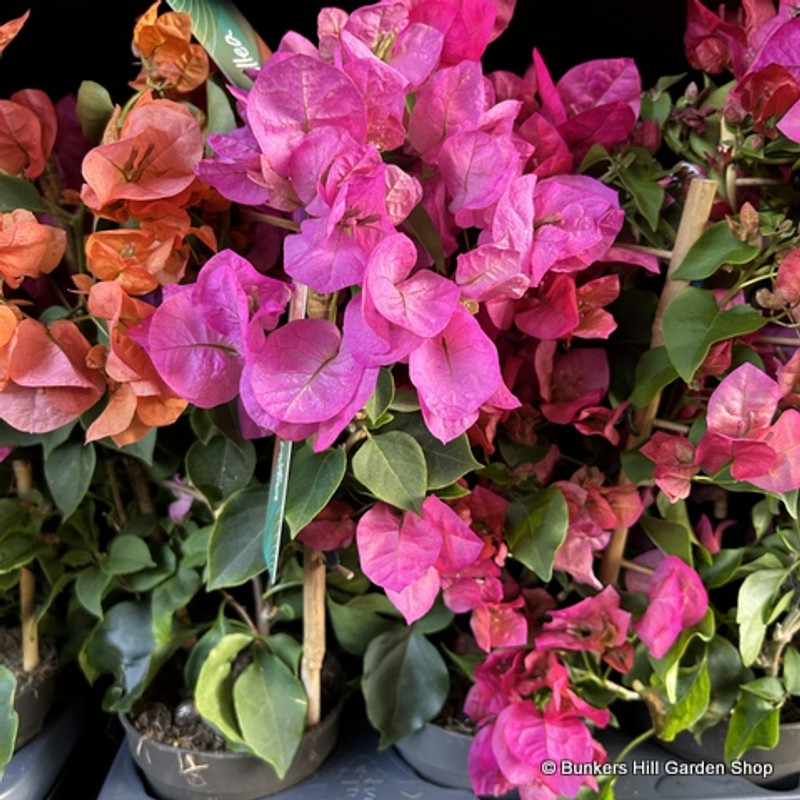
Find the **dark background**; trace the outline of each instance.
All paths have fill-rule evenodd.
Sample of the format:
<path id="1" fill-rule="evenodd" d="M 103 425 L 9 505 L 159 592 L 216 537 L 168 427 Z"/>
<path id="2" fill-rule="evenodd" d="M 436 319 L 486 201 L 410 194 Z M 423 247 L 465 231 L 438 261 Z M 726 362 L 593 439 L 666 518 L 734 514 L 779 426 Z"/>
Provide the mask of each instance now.
<path id="1" fill-rule="evenodd" d="M 658 77 L 687 71 L 682 42 L 685 14 L 685 0 L 517 0 L 517 9 L 509 30 L 490 46 L 484 61 L 485 70 L 505 68 L 521 74 L 530 63 L 532 47 L 538 47 L 556 80 L 571 66 L 594 58 L 632 56 L 642 72 L 645 89 L 654 84 Z M 17 39 L 11 43 L 0 60 L 0 99 L 21 88 L 42 88 L 55 100 L 68 93 L 76 91 L 81 80 L 88 79 L 101 83 L 110 91 L 115 102 L 124 102 L 128 95 L 126 83 L 138 73 L 130 47 L 134 20 L 149 7 L 151 0 L 0 0 L 0 23 L 16 17 L 30 7 L 32 16 Z M 307 0 L 238 0 L 236 4 L 271 47 L 275 48 L 283 31 L 292 28 L 314 39 L 317 9 L 337 2 L 320 3 Z M 344 0 L 337 4 L 348 11 L 365 3 Z M 164 1 L 161 10 L 169 10 Z"/>

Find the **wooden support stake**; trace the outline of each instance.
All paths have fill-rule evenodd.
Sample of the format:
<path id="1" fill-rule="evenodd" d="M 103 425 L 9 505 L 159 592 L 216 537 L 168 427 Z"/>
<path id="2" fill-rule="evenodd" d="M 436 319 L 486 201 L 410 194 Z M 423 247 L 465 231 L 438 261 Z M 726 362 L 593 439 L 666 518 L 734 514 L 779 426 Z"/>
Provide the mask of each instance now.
<path id="1" fill-rule="evenodd" d="M 326 600 L 326 564 L 322 553 L 304 545 L 303 584 L 303 650 L 301 664 L 301 678 L 308 698 L 307 725 L 311 727 L 317 725 L 321 719 L 321 677 L 326 648 L 326 622 L 325 618 Z"/>
<path id="2" fill-rule="evenodd" d="M 688 285 L 688 281 L 672 279 L 672 275 L 682 263 L 692 244 L 700 237 L 706 226 L 717 190 L 717 182 L 707 179 L 693 179 L 690 183 L 685 206 L 681 218 L 665 282 L 656 310 L 651 333 L 651 349 L 664 345 L 662 322 L 664 311 L 675 296 Z M 618 529 L 613 532 L 604 552 L 599 572 L 599 579 L 604 584 L 615 584 L 618 579 L 628 535 L 628 529 Z M 634 449 L 650 438 L 661 399 L 660 390 L 648 405 L 637 410 L 634 416 L 634 424 L 637 434 L 629 436 L 625 449 Z M 627 477 L 622 470 L 619 483 L 628 483 Z"/>
<path id="3" fill-rule="evenodd" d="M 31 672 L 38 667 L 40 659 L 38 636 L 38 629 L 36 623 L 36 582 L 34 572 L 26 567 L 22 567 L 20 573 L 19 595 L 20 602 L 21 638 L 24 673 Z M 31 463 L 24 459 L 15 459 L 12 463 L 18 494 L 23 495 L 33 489 L 33 471 Z"/>
<path id="4" fill-rule="evenodd" d="M 303 647 L 301 662 L 301 678 L 308 698 L 307 726 L 312 727 L 319 724 L 322 715 L 321 698 L 321 687 L 322 671 L 326 649 L 326 563 L 323 553 L 304 545 L 303 554 Z M 331 311 L 333 297 L 308 289 L 306 311 L 308 318 L 327 319 Z"/>

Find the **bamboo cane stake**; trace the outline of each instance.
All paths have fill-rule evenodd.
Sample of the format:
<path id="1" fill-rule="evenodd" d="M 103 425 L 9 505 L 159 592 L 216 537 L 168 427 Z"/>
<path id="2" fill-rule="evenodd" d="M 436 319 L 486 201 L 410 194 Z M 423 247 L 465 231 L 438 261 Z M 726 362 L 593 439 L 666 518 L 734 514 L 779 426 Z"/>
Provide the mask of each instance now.
<path id="1" fill-rule="evenodd" d="M 312 726 L 319 724 L 322 715 L 321 702 L 321 688 L 322 670 L 326 649 L 326 565 L 323 553 L 304 544 L 303 553 L 303 647 L 301 663 L 301 678 L 308 698 L 307 725 Z M 330 296 L 308 289 L 307 312 L 309 318 L 325 319 L 329 316 L 332 300 Z"/>
<path id="2" fill-rule="evenodd" d="M 38 629 L 36 623 L 36 601 L 35 597 L 36 583 L 34 572 L 26 567 L 22 567 L 20 573 L 20 586 L 19 590 L 20 602 L 21 637 L 23 664 L 23 671 L 27 673 L 34 671 L 39 665 L 40 657 L 38 637 Z M 33 489 L 33 472 L 31 463 L 25 459 L 15 459 L 12 463 L 18 494 L 23 495 Z"/>
<path id="3" fill-rule="evenodd" d="M 301 663 L 301 678 L 308 698 L 307 715 L 307 726 L 313 726 L 319 723 L 322 715 L 321 702 L 321 686 L 322 670 L 326 649 L 326 622 L 325 618 L 326 600 L 326 567 L 324 558 L 320 552 L 304 544 L 303 565 L 303 647 Z"/>
<path id="4" fill-rule="evenodd" d="M 717 189 L 717 182 L 707 179 L 693 179 L 690 183 L 685 206 L 680 221 L 663 289 L 656 310 L 651 333 L 651 348 L 664 346 L 662 323 L 664 311 L 675 296 L 688 285 L 688 281 L 672 279 L 673 275 L 683 261 L 691 246 L 701 236 L 708 220 Z M 615 584 L 618 579 L 628 535 L 628 529 L 618 529 L 613 531 L 604 552 L 599 572 L 599 578 L 603 584 Z M 637 432 L 628 438 L 626 449 L 634 449 L 650 438 L 661 399 L 660 390 L 647 406 L 638 409 L 634 415 L 634 426 Z M 626 484 L 627 478 L 622 470 L 619 481 Z"/>

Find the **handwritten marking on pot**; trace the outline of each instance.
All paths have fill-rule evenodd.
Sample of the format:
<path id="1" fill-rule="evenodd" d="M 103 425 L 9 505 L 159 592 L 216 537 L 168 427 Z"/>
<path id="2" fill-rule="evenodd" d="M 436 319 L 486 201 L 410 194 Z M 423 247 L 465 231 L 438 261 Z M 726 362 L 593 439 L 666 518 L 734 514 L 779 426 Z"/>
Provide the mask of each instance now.
<path id="1" fill-rule="evenodd" d="M 196 788 L 207 785 L 207 781 L 202 774 L 202 771 L 208 769 L 209 764 L 198 764 L 194 762 L 193 754 L 187 753 L 179 753 L 180 772 L 186 779 L 189 785 Z"/>
<path id="2" fill-rule="evenodd" d="M 358 757 L 339 770 L 337 781 L 345 790 L 343 797 L 347 800 L 377 800 L 380 796 L 378 787 L 382 786 L 386 781 L 386 775 L 380 768 L 375 766 L 375 761 L 368 757 Z"/>

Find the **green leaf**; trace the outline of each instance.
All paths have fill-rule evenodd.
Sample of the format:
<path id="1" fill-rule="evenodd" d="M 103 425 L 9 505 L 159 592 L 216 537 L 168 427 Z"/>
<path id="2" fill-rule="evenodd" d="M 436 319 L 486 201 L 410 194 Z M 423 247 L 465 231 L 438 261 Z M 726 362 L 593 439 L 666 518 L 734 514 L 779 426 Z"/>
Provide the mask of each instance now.
<path id="1" fill-rule="evenodd" d="M 76 113 L 84 136 L 91 144 L 96 145 L 100 143 L 103 137 L 106 127 L 114 112 L 114 104 L 108 91 L 102 86 L 94 81 L 84 80 L 80 84 L 77 94 L 77 100 Z"/>
<path id="2" fill-rule="evenodd" d="M 508 528 L 507 539 L 511 555 L 530 569 L 545 582 L 552 578 L 553 564 L 557 550 L 565 540 L 568 526 L 568 508 L 565 498 L 557 488 L 551 487 L 511 502 L 507 511 Z"/>
<path id="3" fill-rule="evenodd" d="M 692 728 L 693 733 L 697 734 L 728 718 L 731 710 L 740 694 L 740 685 L 753 677 L 751 671 L 743 667 L 738 649 L 729 639 L 716 634 L 708 644 L 707 657 L 709 675 L 713 677 L 708 708 L 702 719 L 695 723 Z"/>
<path id="4" fill-rule="evenodd" d="M 779 706 L 784 701 L 784 691 L 783 686 L 778 678 L 771 676 L 764 676 L 750 681 L 742 685 L 740 689 L 744 692 L 752 694 L 766 701 Z"/>
<path id="5" fill-rule="evenodd" d="M 393 422 L 391 427 L 409 434 L 422 448 L 427 469 L 427 488 L 431 491 L 436 491 L 452 484 L 468 473 L 484 466 L 474 458 L 467 435 L 463 434 L 445 444 L 431 434 L 419 413 L 398 415 Z"/>
<path id="6" fill-rule="evenodd" d="M 34 531 L 30 529 L 13 528 L 0 532 L 0 574 L 14 572 L 33 561 L 44 550 L 44 546 L 39 541 Z"/>
<path id="7" fill-rule="evenodd" d="M 444 253 L 441 238 L 437 228 L 429 214 L 420 201 L 412 210 L 403 223 L 409 229 L 413 236 L 425 249 L 434 261 L 437 270 L 441 273 L 445 271 Z"/>
<path id="8" fill-rule="evenodd" d="M 237 632 L 237 624 L 226 617 L 225 612 L 226 605 L 222 603 L 219 608 L 217 617 L 213 624 L 194 645 L 191 649 L 187 657 L 183 672 L 185 684 L 194 695 L 199 674 L 210 652 L 217 646 L 224 636 Z"/>
<path id="9" fill-rule="evenodd" d="M 796 696 L 800 696 L 800 652 L 794 647 L 790 646 L 784 651 L 783 660 L 783 681 L 786 692 Z"/>
<path id="10" fill-rule="evenodd" d="M 758 694 L 743 690 L 731 714 L 724 746 L 724 756 L 727 763 L 738 759 L 750 748 L 772 749 L 779 741 L 780 706 Z M 747 684 L 741 688 L 746 690 Z M 750 687 L 757 681 L 752 681 Z"/>
<path id="11" fill-rule="evenodd" d="M 659 732 L 659 738 L 668 741 L 673 740 L 678 733 L 689 728 L 702 717 L 706 710 L 710 701 L 711 685 L 707 661 L 704 657 L 697 666 L 680 675 L 678 679 L 678 700 L 672 707 L 668 709 L 663 728 Z"/>
<path id="12" fill-rule="evenodd" d="M 130 534 L 121 534 L 113 539 L 109 546 L 107 558 L 101 565 L 102 570 L 110 575 L 126 575 L 157 566 L 145 541 L 137 536 Z"/>
<path id="13" fill-rule="evenodd" d="M 180 562 L 182 567 L 196 568 L 206 565 L 210 538 L 213 527 L 212 525 L 207 525 L 192 532 L 181 544 L 181 557 Z"/>
<path id="14" fill-rule="evenodd" d="M 709 291 L 687 286 L 668 304 L 663 316 L 663 334 L 666 348 L 671 361 L 681 378 L 688 383 L 706 356 L 712 344 L 727 339 L 753 332 L 761 328 L 767 321 L 756 310 L 741 304 L 727 310 L 720 310 L 713 294 Z"/>
<path id="15" fill-rule="evenodd" d="M 104 710 L 114 712 L 126 712 L 141 695 L 147 685 L 155 656 L 155 642 L 152 636 L 152 624 L 150 611 L 147 604 L 124 601 L 112 607 L 92 633 L 84 646 L 83 657 L 94 672 L 113 676 L 113 683 L 106 692 L 103 702 Z"/>
<path id="16" fill-rule="evenodd" d="M 180 568 L 177 573 L 154 588 L 152 595 L 152 611 L 153 637 L 157 644 L 165 644 L 170 641 L 172 634 L 172 622 L 175 611 L 186 606 L 200 588 L 201 584 L 200 575 L 193 569 Z"/>
<path id="17" fill-rule="evenodd" d="M 77 599 L 83 607 L 98 619 L 103 617 L 102 599 L 113 579 L 112 575 L 105 572 L 96 566 L 90 566 L 80 572 L 76 580 L 75 589 Z"/>
<path id="18" fill-rule="evenodd" d="M 439 645 L 447 657 L 470 682 L 474 682 L 475 678 L 474 674 L 476 667 L 480 665 L 486 659 L 482 654 L 468 653 L 464 655 L 454 653 L 443 644 Z"/>
<path id="19" fill-rule="evenodd" d="M 230 676 L 233 663 L 239 653 L 253 641 L 252 635 L 241 633 L 232 633 L 222 637 L 216 645 L 208 654 L 199 672 L 194 696 L 197 712 L 212 725 L 231 743 L 244 744 L 234 704 L 233 687 Z"/>
<path id="20" fill-rule="evenodd" d="M 447 699 L 450 684 L 447 666 L 435 646 L 413 628 L 383 633 L 371 641 L 365 654 L 362 687 L 368 719 L 380 734 L 379 748 L 383 749 L 419 729 L 438 714 Z"/>
<path id="21" fill-rule="evenodd" d="M 353 458 L 352 465 L 354 475 L 372 495 L 398 508 L 419 512 L 426 495 L 427 481 L 427 468 L 422 448 L 412 436 L 402 431 L 393 431 L 369 437 L 362 445 Z"/>
<path id="22" fill-rule="evenodd" d="M 18 730 L 18 716 L 14 708 L 14 699 L 16 688 L 16 680 L 11 670 L 0 664 L 0 779 L 2 779 L 3 773 L 13 754 Z"/>
<path id="23" fill-rule="evenodd" d="M 86 445 L 76 442 L 68 442 L 54 449 L 44 464 L 44 473 L 52 497 L 65 519 L 69 517 L 79 506 L 89 488 L 96 464 L 96 452 L 93 444 Z"/>
<path id="24" fill-rule="evenodd" d="M 644 352 L 636 366 L 635 377 L 635 387 L 629 399 L 632 406 L 636 408 L 648 405 L 658 392 L 678 377 L 678 373 L 672 363 L 665 347 L 655 347 Z"/>
<path id="25" fill-rule="evenodd" d="M 207 411 L 209 418 L 215 429 L 232 440 L 238 443 L 245 441 L 241 434 L 239 423 L 239 413 L 236 401 L 231 401 L 211 408 Z"/>
<path id="26" fill-rule="evenodd" d="M 702 620 L 690 628 L 682 630 L 678 637 L 664 656 L 658 660 L 648 654 L 647 658 L 654 672 L 662 681 L 664 690 L 669 700 L 673 704 L 678 703 L 679 681 L 681 673 L 681 660 L 695 638 L 706 643 L 710 642 L 715 634 L 715 619 L 713 609 L 709 608 Z"/>
<path id="27" fill-rule="evenodd" d="M 621 183 L 630 194 L 637 209 L 646 220 L 652 231 L 657 230 L 665 195 L 665 189 L 658 181 L 661 175 L 660 170 L 654 170 L 652 166 L 635 163 L 628 168 L 619 171 L 618 176 Z"/>
<path id="28" fill-rule="evenodd" d="M 632 483 L 638 485 L 648 481 L 652 481 L 655 467 L 654 462 L 643 455 L 637 450 L 625 450 L 620 453 L 620 461 L 625 474 Z"/>
<path id="29" fill-rule="evenodd" d="M 302 644 L 296 639 L 288 633 L 276 633 L 269 636 L 267 640 L 269 651 L 280 659 L 289 669 L 293 675 L 299 675 L 303 649 Z"/>
<path id="30" fill-rule="evenodd" d="M 192 430 L 198 440 L 207 445 L 214 437 L 217 434 L 218 430 L 213 421 L 208 410 L 195 407 L 193 407 L 189 417 Z"/>
<path id="31" fill-rule="evenodd" d="M 440 632 L 449 626 L 453 622 L 455 615 L 444 603 L 439 596 L 434 604 L 424 616 L 414 622 L 413 626 L 418 632 L 429 635 Z"/>
<path id="32" fill-rule="evenodd" d="M 597 163 L 610 162 L 613 160 L 607 149 L 601 143 L 597 142 L 591 146 L 591 147 L 582 161 L 577 170 L 578 173 L 584 173 Z"/>
<path id="33" fill-rule="evenodd" d="M 700 567 L 699 572 L 704 586 L 710 589 L 718 588 L 732 581 L 742 563 L 744 548 L 724 548 L 714 555 L 711 564 Z"/>
<path id="34" fill-rule="evenodd" d="M 139 440 L 137 442 L 120 447 L 115 444 L 110 438 L 104 438 L 99 441 L 104 447 L 137 459 L 149 466 L 153 465 L 154 454 L 157 436 L 157 429 L 153 428 Z"/>
<path id="35" fill-rule="evenodd" d="M 18 209 L 26 209 L 38 213 L 46 212 L 44 201 L 34 185 L 26 179 L 9 175 L 0 174 L 0 212 L 8 213 Z"/>
<path id="36" fill-rule="evenodd" d="M 752 573 L 747 576 L 739 589 L 736 620 L 739 625 L 739 646 L 743 662 L 747 666 L 753 664 L 760 653 L 767 626 L 766 620 L 769 614 L 771 601 L 786 578 L 787 572 L 782 569 L 764 569 Z"/>
<path id="37" fill-rule="evenodd" d="M 292 539 L 316 517 L 332 498 L 344 477 L 347 466 L 347 457 L 342 447 L 329 448 L 320 453 L 314 453 L 310 444 L 306 443 L 294 453 L 290 470 L 285 509 L 285 516 Z"/>
<path id="38" fill-rule="evenodd" d="M 39 604 L 36 615 L 36 625 L 41 624 L 42 620 L 46 618 L 54 603 L 65 588 L 75 581 L 77 576 L 73 573 L 67 572 L 63 572 L 56 580 L 48 579 L 50 586 L 44 601 Z"/>
<path id="39" fill-rule="evenodd" d="M 370 642 L 379 635 L 397 626 L 400 621 L 400 614 L 384 594 L 369 593 L 357 596 L 342 604 L 327 596 L 327 607 L 336 642 L 346 651 L 357 656 L 363 656 Z"/>
<path id="40" fill-rule="evenodd" d="M 50 432 L 41 435 L 41 443 L 45 460 L 49 459 L 53 451 L 59 446 L 68 440 L 73 429 L 77 423 L 76 421 Z"/>
<path id="41" fill-rule="evenodd" d="M 186 457 L 186 469 L 191 482 L 213 503 L 217 503 L 237 491 L 246 487 L 252 479 L 257 460 L 255 448 L 252 442 L 247 441 L 238 443 L 222 435 L 216 435 L 206 444 L 198 440 L 190 447 Z"/>
<path id="42" fill-rule="evenodd" d="M 693 565 L 692 537 L 682 524 L 657 518 L 648 515 L 644 515 L 640 518 L 639 523 L 653 543 L 666 554 L 678 556 L 689 565 Z"/>
<path id="43" fill-rule="evenodd" d="M 659 123 L 659 128 L 663 127 L 667 120 L 672 107 L 672 103 L 669 95 L 665 92 L 653 97 L 649 93 L 645 92 L 642 96 L 641 115 L 642 119 L 646 119 L 653 120 Z"/>
<path id="44" fill-rule="evenodd" d="M 149 592 L 174 573 L 177 568 L 177 557 L 174 551 L 166 544 L 154 544 L 150 555 L 156 563 L 152 566 L 143 568 L 126 576 L 124 582 L 128 590 L 139 593 Z"/>
<path id="45" fill-rule="evenodd" d="M 235 709 L 244 741 L 255 754 L 273 766 L 279 779 L 283 778 L 291 765 L 303 734 L 307 710 L 307 699 L 302 683 L 278 656 L 257 647 L 253 660 L 236 680 L 233 689 Z"/>
<path id="46" fill-rule="evenodd" d="M 265 564 L 262 544 L 263 540 L 264 521 L 267 509 L 267 493 L 262 485 L 243 490 L 233 495 L 223 507 L 213 526 L 209 543 L 208 568 L 208 588 L 212 590 L 242 584 L 265 569 Z"/>
<path id="47" fill-rule="evenodd" d="M 711 276 L 724 264 L 742 265 L 750 262 L 759 254 L 759 248 L 744 243 L 735 237 L 726 221 L 722 220 L 708 227 L 691 247 L 683 261 L 673 275 L 673 278 L 691 281 L 698 280 Z"/>
<path id="48" fill-rule="evenodd" d="M 213 133 L 228 133 L 237 126 L 236 116 L 231 105 L 231 98 L 219 81 L 219 76 L 211 76 L 206 82 L 207 112 L 207 122 L 205 130 L 205 135 Z"/>
<path id="49" fill-rule="evenodd" d="M 395 391 L 394 382 L 392 374 L 387 368 L 381 366 L 378 377 L 376 388 L 365 406 L 365 410 L 369 419 L 374 426 L 377 421 L 382 418 L 387 411 L 394 397 Z"/>

